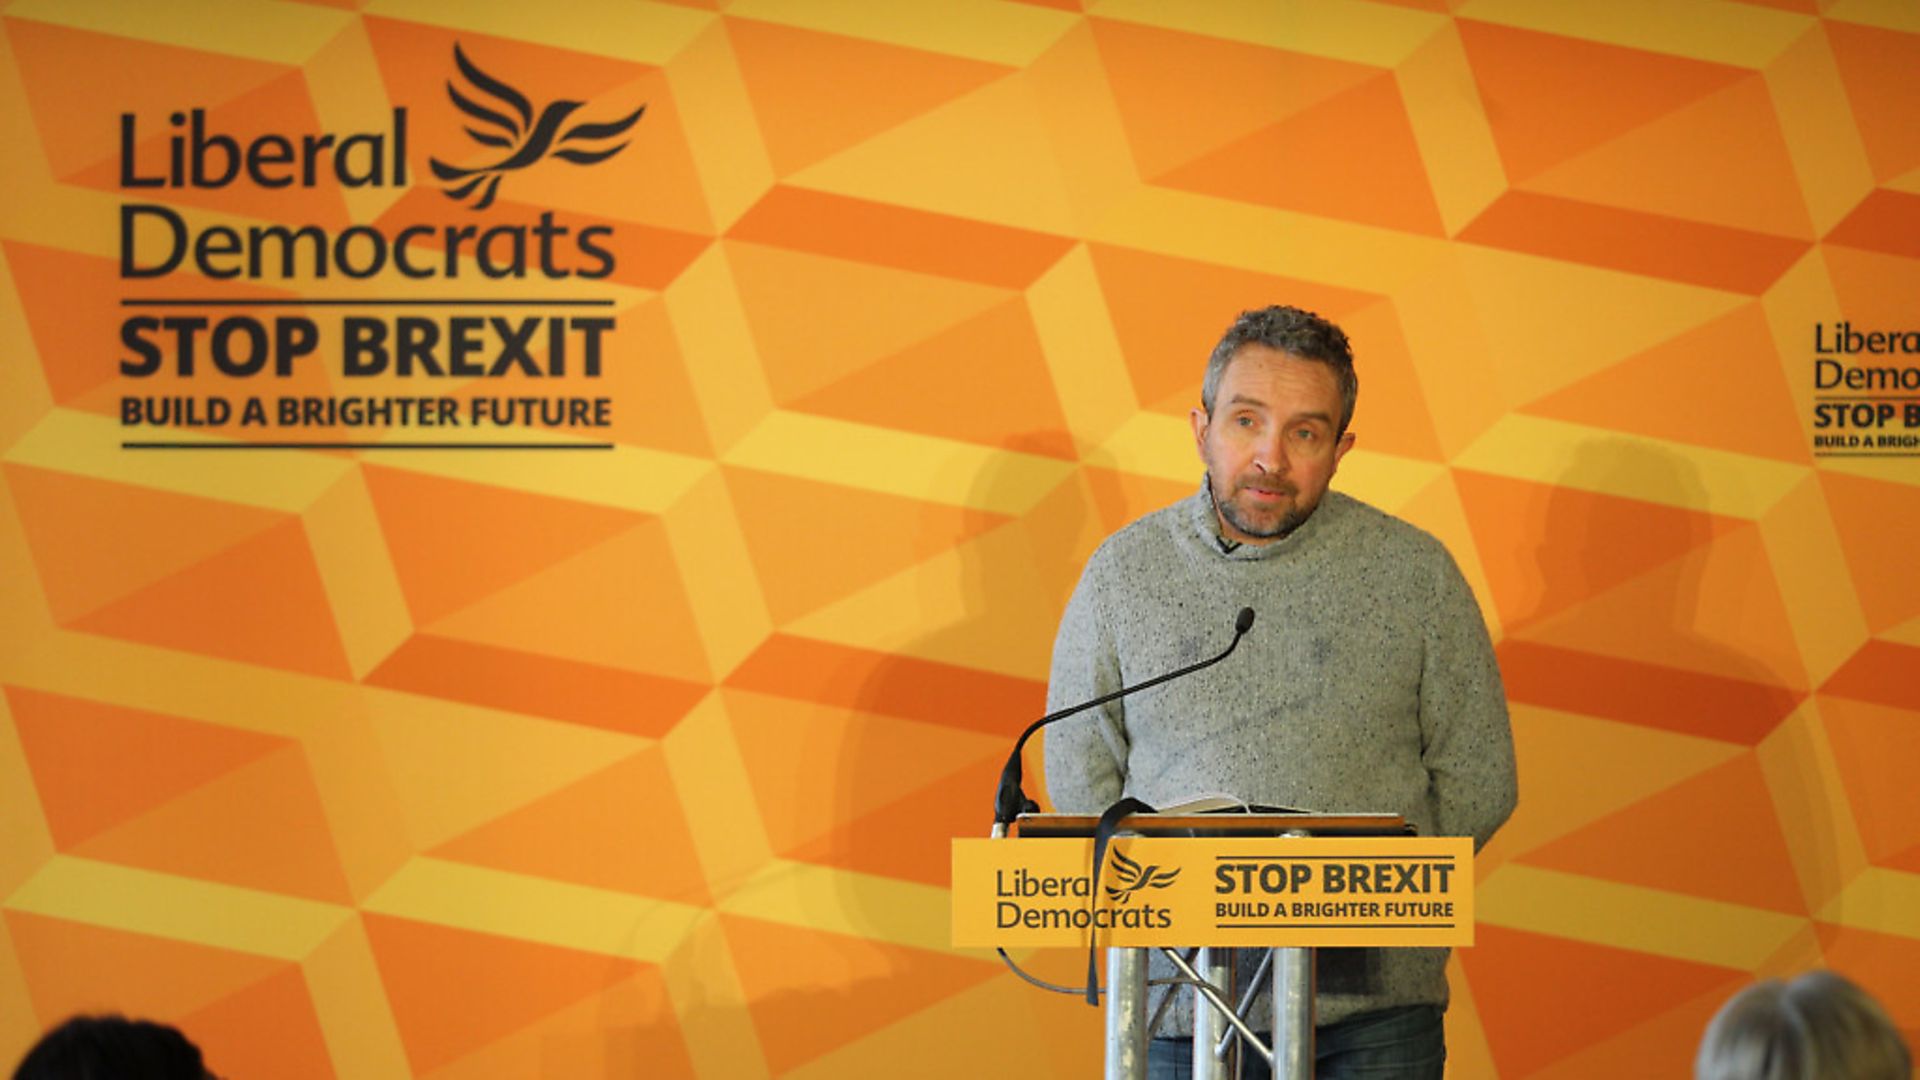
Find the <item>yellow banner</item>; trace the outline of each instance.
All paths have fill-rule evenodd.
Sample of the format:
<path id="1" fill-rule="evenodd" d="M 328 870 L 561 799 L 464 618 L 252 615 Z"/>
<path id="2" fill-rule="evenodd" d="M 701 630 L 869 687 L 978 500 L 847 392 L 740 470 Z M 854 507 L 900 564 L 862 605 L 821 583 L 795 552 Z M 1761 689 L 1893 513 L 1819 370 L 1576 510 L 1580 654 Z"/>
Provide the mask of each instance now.
<path id="1" fill-rule="evenodd" d="M 1099 929 L 1101 943 L 1122 946 L 1462 946 L 1473 942 L 1473 852 L 1467 838 L 1124 838 L 1111 842 L 1098 883 L 1090 876 L 1091 839 L 955 839 L 952 850 L 953 941 L 957 947 L 1087 947 L 1090 929 Z"/>

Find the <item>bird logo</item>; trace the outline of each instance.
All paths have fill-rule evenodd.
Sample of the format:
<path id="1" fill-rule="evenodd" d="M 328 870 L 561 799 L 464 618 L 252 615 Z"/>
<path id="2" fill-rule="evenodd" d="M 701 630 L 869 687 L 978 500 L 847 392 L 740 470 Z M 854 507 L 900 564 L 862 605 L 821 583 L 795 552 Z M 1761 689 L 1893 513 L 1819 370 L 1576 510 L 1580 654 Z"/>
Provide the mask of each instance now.
<path id="1" fill-rule="evenodd" d="M 611 158 L 629 145 L 625 140 L 609 147 L 604 142 L 625 134 L 645 114 L 644 104 L 622 119 L 601 123 L 578 122 L 562 131 L 562 126 L 584 102 L 557 99 L 540 110 L 536 121 L 532 104 L 524 94 L 476 66 L 456 43 L 453 56 L 460 72 L 477 92 L 494 103 L 491 107 L 464 94 L 450 79 L 445 86 L 452 103 L 476 123 L 463 129 L 476 143 L 507 152 L 498 162 L 465 169 L 430 158 L 431 171 L 447 185 L 443 193 L 457 201 L 473 197 L 472 210 L 483 210 L 492 205 L 504 174 L 528 167 L 549 156 L 578 165 L 591 165 Z"/>
<path id="2" fill-rule="evenodd" d="M 1157 864 L 1143 867 L 1115 847 L 1111 852 L 1112 881 L 1105 886 L 1105 892 L 1114 903 L 1123 903 L 1136 892 L 1144 888 L 1162 889 L 1170 886 L 1179 874 L 1180 869 L 1162 870 Z"/>

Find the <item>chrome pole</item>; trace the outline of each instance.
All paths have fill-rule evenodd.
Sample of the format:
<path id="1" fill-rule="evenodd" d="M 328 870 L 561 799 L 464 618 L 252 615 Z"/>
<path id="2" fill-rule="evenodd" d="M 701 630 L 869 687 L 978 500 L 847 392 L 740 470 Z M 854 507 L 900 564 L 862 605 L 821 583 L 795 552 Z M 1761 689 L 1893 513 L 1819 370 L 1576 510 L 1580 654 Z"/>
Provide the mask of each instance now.
<path id="1" fill-rule="evenodd" d="M 1107 978 L 1105 1080 L 1146 1080 L 1148 1034 L 1146 1008 L 1148 966 L 1146 949 L 1108 947 L 1107 952 Z"/>
<path id="2" fill-rule="evenodd" d="M 1214 1052 L 1215 1043 L 1229 1030 L 1227 1020 L 1215 1004 L 1215 999 L 1230 996 L 1230 949 L 1202 947 L 1199 951 L 1195 966 L 1197 977 L 1209 985 L 1206 989 L 1196 983 L 1192 988 L 1193 1024 L 1193 1048 L 1192 1080 L 1229 1080 L 1226 1060 Z M 1208 987 L 1216 993 L 1212 998 L 1206 992 Z"/>
<path id="3" fill-rule="evenodd" d="M 1273 950 L 1275 958 L 1272 974 L 1271 1000 L 1273 1029 L 1273 1075 L 1276 1080 L 1312 1080 L 1314 1064 L 1314 1005 L 1313 998 L 1314 950 L 1307 947 L 1286 947 Z"/>
<path id="4" fill-rule="evenodd" d="M 1251 1007 L 1269 973 L 1273 960 L 1273 949 L 1269 948 L 1262 953 L 1260 962 L 1251 978 L 1245 982 L 1245 989 L 1234 1014 L 1243 1017 L 1250 1015 Z M 1221 1036 L 1214 1051 L 1217 1056 L 1224 1057 L 1234 1033 L 1229 1031 Z M 1261 1056 L 1271 1063 L 1271 1051 L 1256 1040 Z"/>
<path id="5" fill-rule="evenodd" d="M 1266 1045 L 1247 1024 L 1244 1018 L 1232 1010 L 1231 1004 L 1216 986 L 1202 983 L 1196 970 L 1183 958 L 1171 950 L 1163 950 L 1168 958 L 1197 991 L 1218 1009 L 1218 1015 L 1263 1056 L 1271 1060 L 1271 1055 Z"/>

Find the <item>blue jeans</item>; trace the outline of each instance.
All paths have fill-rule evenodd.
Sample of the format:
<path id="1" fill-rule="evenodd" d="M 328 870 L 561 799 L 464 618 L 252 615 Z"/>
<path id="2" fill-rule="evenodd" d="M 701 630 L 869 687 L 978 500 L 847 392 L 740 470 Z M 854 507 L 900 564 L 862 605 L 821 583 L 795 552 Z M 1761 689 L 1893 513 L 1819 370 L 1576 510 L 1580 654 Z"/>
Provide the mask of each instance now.
<path id="1" fill-rule="evenodd" d="M 1446 1056 L 1442 1010 L 1432 1005 L 1397 1007 L 1357 1016 L 1315 1029 L 1315 1077 L 1319 1080 L 1440 1080 Z M 1192 1044 L 1191 1038 L 1158 1038 L 1149 1043 L 1147 1080 L 1191 1080 Z M 1248 1054 L 1242 1068 L 1241 1080 L 1271 1080 L 1268 1064 Z"/>

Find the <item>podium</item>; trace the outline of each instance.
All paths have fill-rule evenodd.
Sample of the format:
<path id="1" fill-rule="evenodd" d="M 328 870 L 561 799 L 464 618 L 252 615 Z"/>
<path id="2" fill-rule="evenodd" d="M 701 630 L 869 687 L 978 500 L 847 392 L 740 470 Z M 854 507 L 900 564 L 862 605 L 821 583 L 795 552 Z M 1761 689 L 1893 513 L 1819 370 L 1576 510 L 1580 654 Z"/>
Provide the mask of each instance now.
<path id="1" fill-rule="evenodd" d="M 1391 947 L 1472 944 L 1472 845 L 1467 838 L 1415 838 L 1397 814 L 1207 813 L 1132 815 L 1119 819 L 1099 876 L 1091 872 L 1092 841 L 1098 817 L 1036 814 L 1019 817 L 1012 840 L 955 840 L 953 885 L 955 945 L 1092 947 L 1106 941 L 1105 1076 L 1110 1080 L 1144 1079 L 1151 1026 L 1147 1013 L 1149 953 L 1161 948 L 1192 992 L 1194 1008 L 1194 1078 L 1228 1080 L 1227 1048 L 1235 1041 L 1272 1062 L 1274 1078 L 1305 1080 L 1313 1075 L 1314 951 L 1319 946 Z M 1271 950 L 1238 1002 L 1229 1001 L 1227 949 L 1252 946 Z M 1264 978 L 1270 988 L 1269 1045 L 1258 1036 L 1256 1020 L 1246 1015 Z"/>

